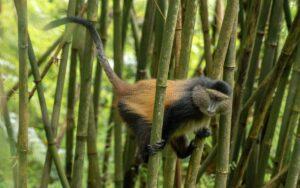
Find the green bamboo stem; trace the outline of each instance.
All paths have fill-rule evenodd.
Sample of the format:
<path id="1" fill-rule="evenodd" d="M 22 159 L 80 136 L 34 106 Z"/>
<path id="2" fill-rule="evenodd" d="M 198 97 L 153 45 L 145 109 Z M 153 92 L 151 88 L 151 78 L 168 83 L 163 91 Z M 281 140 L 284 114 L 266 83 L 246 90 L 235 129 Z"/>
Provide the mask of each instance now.
<path id="1" fill-rule="evenodd" d="M 176 161 L 177 157 L 171 146 L 169 144 L 166 147 L 165 151 L 164 149 L 164 164 L 163 177 L 164 179 L 163 184 L 163 188 L 174 188 L 175 178 Z"/>
<path id="2" fill-rule="evenodd" d="M 166 23 L 163 34 L 163 39 L 160 58 L 156 84 L 156 91 L 154 109 L 153 119 L 153 123 L 151 131 L 150 144 L 153 144 L 157 142 L 161 139 L 163 118 L 164 110 L 163 102 L 165 97 L 166 85 L 171 54 L 175 31 L 177 16 L 180 5 L 180 0 L 175 0 L 169 4 L 168 12 L 167 16 Z M 155 154 L 157 155 L 150 156 L 148 166 L 148 177 L 147 186 L 153 188 L 157 187 L 159 164 L 160 154 Z"/>
<path id="3" fill-rule="evenodd" d="M 83 62 L 81 66 L 81 79 L 80 96 L 78 118 L 78 122 L 76 140 L 75 154 L 75 158 L 73 167 L 73 171 L 71 187 L 73 188 L 78 187 L 78 188 L 82 187 L 83 165 L 86 148 L 86 140 L 88 129 L 89 106 L 91 94 L 92 71 L 93 47 L 93 42 L 87 30 L 86 34 L 86 38 L 85 42 Z M 95 23 L 97 19 L 97 0 L 89 0 L 88 3 L 87 19 Z"/>
<path id="4" fill-rule="evenodd" d="M 270 106 L 272 101 L 272 95 L 277 86 L 280 79 L 283 71 L 286 65 L 289 61 L 291 55 L 295 48 L 297 39 L 299 38 L 300 29 L 299 24 L 300 26 L 300 12 L 298 12 L 292 26 L 289 34 L 285 42 L 277 63 L 274 68 L 274 73 L 269 73 L 271 74 L 271 78 L 273 84 L 268 85 L 265 93 L 263 97 L 263 102 L 260 106 L 260 109 L 258 110 L 260 113 L 255 120 L 255 122 L 251 128 L 248 139 L 247 138 L 243 152 L 234 175 L 233 183 L 233 187 L 236 187 L 240 185 L 242 178 L 244 174 L 244 171 L 247 166 L 248 160 L 250 155 L 252 151 L 253 146 L 262 127 L 264 118 L 267 112 L 267 110 Z"/>
<path id="5" fill-rule="evenodd" d="M 1 98 L 0 105 L 0 112 L 2 117 L 3 115 L 4 122 L 6 129 L 8 138 L 8 142 L 10 147 L 10 152 L 12 160 L 12 164 L 16 164 L 17 154 L 17 147 L 16 142 L 14 138 L 14 131 L 11 122 L 8 108 L 7 103 L 7 101 L 3 86 L 3 81 L 1 73 L 0 74 L 0 94 Z M 13 182 L 14 188 L 17 188 L 17 184 L 18 168 L 17 164 L 12 166 Z"/>
<path id="6" fill-rule="evenodd" d="M 163 154 L 164 163 L 163 166 L 163 187 L 166 188 L 174 188 L 174 186 L 180 187 L 181 185 L 181 176 L 178 176 L 181 174 L 180 170 L 180 162 L 171 146 L 168 144 Z M 181 5 L 180 5 L 177 16 L 177 17 L 174 40 L 172 54 L 172 62 L 174 66 L 173 67 L 174 69 L 172 70 L 172 65 L 170 65 L 169 75 L 169 79 L 177 79 L 178 74 L 179 62 L 181 48 L 182 28 L 182 12 Z M 155 36 L 156 36 L 163 37 L 159 35 L 163 34 L 162 33 L 157 27 L 161 26 L 161 29 L 164 29 L 164 22 L 163 22 L 159 25 L 155 26 L 155 32 L 156 30 Z M 156 64 L 153 68 L 154 72 L 157 73 L 158 59 L 156 63 L 155 63 L 154 57 L 154 53 L 153 55 L 153 64 Z M 161 46 L 161 44 L 157 44 L 162 42 L 162 37 L 160 39 L 161 41 L 156 41 L 157 38 L 155 38 L 156 45 Z M 157 10 L 156 15 L 160 14 Z M 185 63 L 185 67 L 189 64 Z M 154 45 L 154 52 L 156 47 Z M 158 16 L 162 17 L 162 14 Z M 158 52 L 159 54 L 163 52 Z M 160 21 L 164 21 L 166 20 L 162 20 Z M 155 76 L 156 78 L 156 73 Z"/>
<path id="7" fill-rule="evenodd" d="M 38 66 L 41 66 L 51 54 L 59 45 L 62 39 L 62 37 L 59 37 L 41 56 L 37 61 Z M 14 93 L 18 90 L 19 86 L 19 82 L 15 83 L 13 87 L 7 91 L 6 96 L 7 96 L 7 100 L 9 100 Z M 28 73 L 28 77 L 32 75 L 32 71 L 31 69 Z"/>
<path id="8" fill-rule="evenodd" d="M 29 41 L 29 53 L 28 51 L 29 57 L 29 61 L 31 65 L 35 82 L 37 87 L 38 95 L 39 100 L 42 114 L 42 119 L 43 119 L 46 136 L 48 144 L 48 147 L 55 163 L 56 169 L 58 173 L 61 183 L 63 187 L 69 187 L 69 185 L 60 160 L 56 146 L 55 139 L 52 130 L 49 117 L 48 115 L 48 111 L 44 94 L 44 90 L 41 81 L 41 76 L 39 72 L 38 65 L 37 65 L 32 45 L 31 44 L 30 39 Z"/>
<path id="9" fill-rule="evenodd" d="M 197 179 L 196 183 L 198 184 L 199 183 L 202 176 L 204 174 L 207 169 L 209 165 L 210 164 L 211 164 L 216 157 L 217 151 L 217 145 L 215 145 L 212 149 L 209 154 L 203 162 L 200 167 L 198 172 Z"/>
<path id="10" fill-rule="evenodd" d="M 67 120 L 66 141 L 66 149 L 65 166 L 65 170 L 69 183 L 71 183 L 72 172 L 73 160 L 73 154 L 74 144 L 73 139 L 74 141 L 75 121 L 75 114 L 74 110 L 75 106 L 76 90 L 76 84 L 77 76 L 76 72 L 77 62 L 78 53 L 77 49 L 73 48 L 71 52 L 70 68 L 69 73 L 68 95 L 67 98 Z"/>
<path id="11" fill-rule="evenodd" d="M 113 37 L 113 45 L 114 65 L 114 69 L 117 74 L 121 77 L 121 73 L 123 61 L 122 39 L 122 13 L 120 4 L 120 0 L 114 0 L 113 3 L 114 26 Z M 115 167 L 114 165 L 115 175 L 114 179 L 115 183 L 115 187 L 117 188 L 121 188 L 123 185 L 123 174 L 122 143 L 122 130 L 120 118 L 116 112 L 114 118 L 115 122 L 114 133 L 114 159 Z M 113 106 L 115 103 L 115 98 L 114 101 L 113 99 L 114 103 Z"/>
<path id="12" fill-rule="evenodd" d="M 165 21 L 166 21 L 165 18 L 167 7 L 167 1 L 157 1 L 158 8 L 162 11 L 156 11 L 155 15 L 154 32 L 154 44 L 152 57 L 151 70 L 151 76 L 152 78 L 156 78 L 157 76 L 157 71 L 159 60 L 161 49 L 163 33 Z"/>
<path id="13" fill-rule="evenodd" d="M 266 183 L 263 187 L 264 188 L 278 187 L 281 182 L 286 178 L 288 170 L 288 166 L 285 166 L 284 168 L 273 177 L 272 178 L 271 180 Z"/>
<path id="14" fill-rule="evenodd" d="M 135 48 L 136 57 L 138 57 L 139 52 L 140 54 L 139 49 L 140 39 L 139 34 L 139 30 L 137 21 L 133 10 L 131 10 L 130 15 L 130 20 L 132 32 L 132 37 L 133 35 Z"/>
<path id="15" fill-rule="evenodd" d="M 195 142 L 194 142 L 197 147 L 194 150 L 190 158 L 189 164 L 185 180 L 184 188 L 194 188 L 196 187 L 197 175 L 200 167 L 201 159 L 203 151 L 204 145 L 204 140 L 206 139 L 195 139 Z M 209 120 L 202 125 L 207 126 L 209 125 L 209 123 L 210 119 L 206 119 Z"/>
<path id="16" fill-rule="evenodd" d="M 278 0 L 273 2 L 270 18 L 269 25 L 269 31 L 265 43 L 264 55 L 262 59 L 261 68 L 258 81 L 259 85 L 263 81 L 267 74 L 273 66 L 274 61 L 276 61 L 276 52 L 278 44 L 280 30 L 282 19 L 283 12 L 282 8 L 283 0 Z M 258 163 L 258 157 L 260 146 L 260 144 L 254 144 L 254 148 L 252 153 L 250 156 L 250 163 L 248 164 L 249 168 L 247 168 L 247 179 L 246 183 L 248 187 L 253 187 L 255 181 L 256 183 L 255 177 L 257 173 Z M 255 104 L 254 119 L 258 119 L 257 118 L 260 114 L 259 107 L 262 101 L 262 98 L 258 98 Z M 263 89 L 257 94 L 260 96 L 264 95 L 265 89 Z M 264 118 L 268 118 L 268 111 Z M 257 122 L 254 121 L 253 124 Z"/>
<path id="17" fill-rule="evenodd" d="M 216 79 L 221 78 L 221 76 L 223 71 L 223 67 L 229 42 L 231 37 L 232 30 L 235 19 L 235 16 L 238 9 L 238 1 L 236 0 L 229 0 L 227 4 L 224 18 L 220 32 L 219 40 L 218 41 L 213 58 L 215 66 L 211 75 L 210 74 L 211 78 Z"/>
<path id="18" fill-rule="evenodd" d="M 292 19 L 291 12 L 289 4 L 289 1 L 288 0 L 284 0 L 283 9 L 284 7 L 284 13 L 286 24 L 288 29 L 290 29 L 290 28 L 292 24 Z"/>
<path id="19" fill-rule="evenodd" d="M 138 59 L 137 72 L 136 76 L 136 80 L 140 80 L 145 78 L 146 74 L 146 69 L 148 58 L 148 52 L 150 48 L 154 23 L 155 13 L 156 9 L 155 6 L 155 2 L 151 0 L 148 0 L 147 2 L 143 25 L 142 29 L 142 33 L 139 50 Z"/>
<path id="20" fill-rule="evenodd" d="M 279 159 L 278 163 L 276 166 L 278 172 L 283 166 L 287 164 L 290 159 L 290 147 L 288 146 L 292 145 L 291 140 L 295 131 L 294 130 L 296 126 L 299 115 L 299 106 L 300 106 L 298 98 L 300 94 L 298 96 L 298 84 L 294 90 L 296 90 L 296 93 L 294 97 L 292 106 L 289 119 L 288 118 L 286 136 L 287 138 L 284 139 L 282 145 L 282 153 L 280 153 L 278 157 Z M 294 71 L 297 71 L 297 69 L 294 69 Z M 298 74 L 299 77 L 299 73 L 295 73 Z"/>
<path id="21" fill-rule="evenodd" d="M 239 129 L 243 129 L 239 125 L 240 112 L 243 96 L 245 91 L 244 89 L 245 83 L 249 76 L 247 75 L 250 64 L 250 58 L 253 48 L 253 47 L 257 25 L 257 15 L 260 9 L 260 1 L 251 1 L 249 9 L 246 16 L 247 24 L 244 29 L 244 34 L 241 43 L 241 50 L 238 62 L 237 80 L 236 84 L 234 88 L 234 92 L 232 114 L 236 114 L 232 118 L 232 143 L 231 147 L 235 149 L 236 140 L 242 138 L 237 136 Z M 231 152 L 231 159 L 233 156 Z M 238 148 L 241 145 L 237 145 Z"/>
<path id="22" fill-rule="evenodd" d="M 53 132 L 54 136 L 56 136 L 57 128 L 59 124 L 59 120 L 63 91 L 68 59 L 69 55 L 69 53 L 70 43 L 72 39 L 72 35 L 68 35 L 67 38 L 64 38 L 65 44 L 63 48 L 62 49 L 62 57 L 57 78 L 56 87 L 54 98 L 54 102 L 52 112 L 51 125 Z M 44 164 L 43 173 L 41 180 L 41 184 L 40 187 L 47 187 L 49 181 L 51 168 L 52 164 L 52 157 L 51 157 L 49 149 L 48 148 L 46 155 L 46 159 Z M 67 16 L 74 16 L 75 14 L 76 0 L 69 1 Z M 71 28 L 69 24 L 67 25 L 66 26 L 66 33 L 70 32 Z"/>
<path id="23" fill-rule="evenodd" d="M 272 0 L 264 0 L 266 1 L 262 1 L 262 4 L 260 10 L 257 26 L 255 40 L 252 52 L 250 59 L 248 74 L 245 85 L 243 100 L 243 104 L 247 103 L 246 102 L 249 98 L 251 94 L 253 89 L 256 72 L 258 64 L 258 60 L 262 43 L 263 38 L 265 33 L 265 28 L 270 9 Z M 237 157 L 239 152 L 239 147 L 241 146 L 241 142 L 242 138 L 241 134 L 244 134 L 244 131 L 248 115 L 248 111 L 242 111 L 240 115 L 239 122 L 240 127 L 237 127 L 238 130 L 233 131 L 233 136 L 232 140 L 234 140 L 233 143 L 231 151 L 231 160 L 233 161 L 237 161 Z M 237 133 L 234 132 L 236 131 Z"/>
<path id="24" fill-rule="evenodd" d="M 300 121 L 298 121 L 298 129 L 296 135 L 295 141 L 294 148 L 290 164 L 286 180 L 285 188 L 296 188 L 297 186 L 299 174 L 300 162 L 300 136 L 299 138 L 300 132 Z M 297 106 L 295 103 L 294 107 L 295 111 L 297 108 L 298 112 L 298 117 L 299 115 L 300 110 L 300 106 L 298 103 L 300 95 L 300 90 L 298 87 L 297 96 L 299 98 L 296 98 Z"/>
<path id="25" fill-rule="evenodd" d="M 212 37 L 211 41 L 213 45 L 215 45 L 217 41 L 217 36 L 218 38 L 221 29 L 222 23 L 224 16 L 224 2 L 221 0 L 216 0 L 215 4 L 214 15 L 214 20 L 212 25 L 211 23 L 212 29 Z"/>
<path id="26" fill-rule="evenodd" d="M 132 6 L 133 0 L 124 0 L 123 6 L 122 23 L 122 47 L 123 49 L 126 41 L 126 36 L 127 32 L 128 24 L 130 18 L 130 14 Z"/>
<path id="27" fill-rule="evenodd" d="M 203 36 L 204 40 L 204 55 L 206 62 L 207 72 L 210 74 L 212 71 L 213 61 L 211 51 L 211 43 L 209 29 L 208 12 L 207 0 L 200 0 L 200 15 L 202 27 Z"/>
<path id="28" fill-rule="evenodd" d="M 100 177 L 100 173 L 98 161 L 97 144 L 97 134 L 95 122 L 94 111 L 93 107 L 94 108 L 93 104 L 92 99 L 91 99 L 89 111 L 88 129 L 87 146 L 87 152 L 89 164 L 88 165 L 88 187 L 94 188 L 99 187 L 99 186 L 101 182 Z"/>
<path id="29" fill-rule="evenodd" d="M 260 156 L 259 161 L 258 167 L 255 184 L 255 187 L 262 187 L 264 182 L 265 173 L 268 165 L 268 160 L 269 160 L 272 143 L 272 139 L 273 140 L 276 127 L 276 123 L 279 117 L 279 114 L 283 100 L 283 97 L 291 69 L 291 64 L 288 64 L 283 73 L 282 79 L 280 80 L 277 91 L 276 92 L 273 103 L 271 108 L 270 115 L 268 122 L 266 126 L 266 131 L 264 135 L 264 137 L 262 141 L 261 152 L 264 154 Z"/>
<path id="30" fill-rule="evenodd" d="M 27 13 L 27 0 L 15 0 L 15 4 L 18 14 L 18 43 L 19 65 L 19 128 L 17 145 L 18 147 L 18 187 L 27 188 L 28 179 L 27 181 L 28 171 L 27 157 L 28 149 L 28 99 L 27 101 L 28 95 L 28 67 L 27 63 L 28 55 L 28 48 Z"/>
<path id="31" fill-rule="evenodd" d="M 288 122 L 289 121 L 291 114 L 292 108 L 294 101 L 296 93 L 296 89 L 300 80 L 299 70 L 300 68 L 299 58 L 300 58 L 298 54 L 300 50 L 299 47 L 298 47 L 296 55 L 295 64 L 294 66 L 292 75 L 289 88 L 288 90 L 288 94 L 285 107 L 282 121 L 282 125 L 280 129 L 280 133 L 276 153 L 275 163 L 275 167 L 273 171 L 273 175 L 277 173 L 278 171 L 282 166 L 282 157 L 284 157 L 285 156 L 281 154 L 286 152 L 284 152 L 284 147 L 282 146 L 286 146 L 288 144 L 285 137 L 288 137 L 289 133 L 288 129 L 289 130 L 293 130 L 289 127 Z M 285 143 L 284 145 L 281 143 Z"/>
<path id="32" fill-rule="evenodd" d="M 94 90 L 93 97 L 95 123 L 95 124 L 97 128 L 98 123 L 99 107 L 100 94 L 101 88 L 102 72 L 102 68 L 99 62 L 98 64 L 97 62 L 96 67 L 94 82 L 94 87 L 93 92 Z M 108 2 L 107 0 L 103 0 L 100 4 L 101 13 L 99 21 L 100 27 L 99 32 L 103 45 L 104 49 L 106 45 L 107 34 L 107 32 L 108 20 L 107 22 L 108 16 Z"/>
<path id="33" fill-rule="evenodd" d="M 179 63 L 181 47 L 182 33 L 182 22 L 183 24 L 182 15 L 183 12 L 182 7 L 182 3 L 181 5 L 178 12 L 177 21 L 175 31 L 175 37 L 173 47 L 173 52 L 172 61 L 170 66 L 169 75 L 169 79 L 175 78 L 178 77 L 179 73 L 179 67 L 180 67 Z M 156 63 L 157 65 L 153 66 L 154 67 L 156 72 L 154 73 L 157 73 L 157 70 L 158 60 Z M 155 64 L 154 60 L 153 63 L 154 64 Z M 154 55 L 153 56 L 154 58 Z"/>
<path id="34" fill-rule="evenodd" d="M 196 16 L 198 8 L 198 2 L 199 1 L 196 0 L 192 1 L 187 1 L 186 10 L 183 25 L 182 31 L 181 44 L 185 48 L 181 48 L 180 52 L 179 63 L 178 75 L 176 75 L 176 78 L 182 79 L 187 77 L 188 69 L 189 66 L 190 52 L 192 44 L 193 35 L 194 31 Z"/>
<path id="35" fill-rule="evenodd" d="M 220 116 L 220 123 L 218 137 L 219 135 L 218 142 L 217 152 L 216 169 L 216 173 L 215 188 L 221 188 L 226 187 L 223 185 L 226 185 L 229 171 L 230 147 L 231 126 L 232 110 L 231 108 L 228 113 L 228 114 Z M 237 18 L 234 25 L 233 24 L 232 34 L 228 49 L 227 57 L 224 66 L 224 81 L 226 81 L 233 89 L 234 85 L 234 73 L 236 61 L 236 46 L 237 24 Z"/>

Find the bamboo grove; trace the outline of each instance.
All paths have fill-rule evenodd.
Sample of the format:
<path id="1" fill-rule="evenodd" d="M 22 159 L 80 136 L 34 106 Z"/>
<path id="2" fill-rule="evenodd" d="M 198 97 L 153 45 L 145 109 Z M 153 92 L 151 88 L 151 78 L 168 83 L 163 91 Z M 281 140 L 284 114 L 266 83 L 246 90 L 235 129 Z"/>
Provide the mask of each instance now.
<path id="1" fill-rule="evenodd" d="M 229 0 L 143 0 L 70 0 L 61 2 L 53 0 L 46 1 L 2 0 L 0 4 L 0 41 L 4 43 L 3 50 L 0 54 L 0 142 L 2 146 L 0 152 L 0 187 L 71 187 L 123 188 L 139 187 L 190 188 L 197 187 L 234 188 L 243 187 L 256 188 L 282 187 L 291 188 L 300 186 L 299 176 L 300 166 L 300 45 L 300 0 L 251 0 L 247 1 Z M 103 42 L 107 56 L 113 65 L 115 73 L 121 78 L 131 83 L 145 79 L 156 78 L 156 88 L 153 120 L 150 143 L 156 143 L 161 139 L 166 88 L 167 80 L 187 79 L 204 75 L 211 78 L 224 80 L 233 88 L 232 107 L 229 113 L 211 118 L 207 125 L 211 130 L 211 137 L 200 139 L 190 133 L 189 138 L 198 146 L 187 159 L 179 159 L 168 144 L 163 151 L 150 157 L 147 164 L 139 164 L 137 158 L 137 145 L 131 132 L 127 129 L 118 113 L 116 105 L 116 96 L 107 80 L 95 55 L 95 46 L 87 30 L 75 24 L 69 24 L 53 31 L 46 31 L 41 28 L 49 21 L 66 16 L 78 16 L 90 21 L 96 28 Z M 36 134 L 45 150 L 40 157 L 38 165 L 31 157 L 40 149 L 32 145 L 32 130 Z M 39 18 L 33 18 L 42 12 L 50 14 Z M 50 10 L 39 10 L 39 5 Z M 48 37 L 46 45 L 41 41 Z M 10 70 L 12 65 L 17 71 Z M 8 14 L 13 18 L 5 18 Z M 41 23 L 35 27 L 39 19 Z M 13 38 L 9 40 L 5 36 Z"/>

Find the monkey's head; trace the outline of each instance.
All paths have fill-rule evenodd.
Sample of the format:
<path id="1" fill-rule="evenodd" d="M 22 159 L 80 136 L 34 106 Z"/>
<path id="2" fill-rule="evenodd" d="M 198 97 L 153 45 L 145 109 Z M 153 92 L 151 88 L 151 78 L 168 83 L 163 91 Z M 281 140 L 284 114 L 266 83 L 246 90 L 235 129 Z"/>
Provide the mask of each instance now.
<path id="1" fill-rule="evenodd" d="M 202 86 L 198 85 L 193 88 L 192 94 L 192 98 L 195 105 L 199 108 L 200 112 L 201 112 L 208 116 L 213 116 L 217 114 L 224 114 L 228 112 L 231 107 L 231 97 L 217 90 L 213 89 L 206 88 Z"/>

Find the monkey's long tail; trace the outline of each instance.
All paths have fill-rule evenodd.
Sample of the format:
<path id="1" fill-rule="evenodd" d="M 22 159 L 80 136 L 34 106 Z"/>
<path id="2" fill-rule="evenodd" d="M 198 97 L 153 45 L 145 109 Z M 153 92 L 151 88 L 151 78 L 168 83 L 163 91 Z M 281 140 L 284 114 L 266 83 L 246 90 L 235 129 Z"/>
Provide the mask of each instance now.
<path id="1" fill-rule="evenodd" d="M 63 25 L 67 23 L 76 23 L 81 25 L 85 27 L 89 31 L 92 38 L 96 46 L 97 51 L 97 55 L 99 59 L 99 61 L 110 81 L 114 87 L 117 91 L 117 92 L 121 92 L 122 88 L 124 84 L 122 80 L 117 76 L 109 64 L 107 59 L 104 53 L 102 40 L 101 39 L 91 21 L 86 20 L 79 17 L 66 17 L 50 22 L 43 28 L 47 30 L 52 29 L 61 25 Z"/>

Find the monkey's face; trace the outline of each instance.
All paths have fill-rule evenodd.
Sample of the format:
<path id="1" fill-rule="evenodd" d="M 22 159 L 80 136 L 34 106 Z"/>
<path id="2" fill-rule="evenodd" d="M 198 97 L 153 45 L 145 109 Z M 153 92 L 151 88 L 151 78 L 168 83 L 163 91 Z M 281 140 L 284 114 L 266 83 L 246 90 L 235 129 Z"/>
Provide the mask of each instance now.
<path id="1" fill-rule="evenodd" d="M 192 96 L 194 104 L 198 107 L 201 112 L 208 116 L 213 116 L 217 114 L 223 114 L 227 112 L 228 112 L 231 107 L 231 98 L 228 96 L 216 90 L 210 89 L 205 88 L 201 86 L 196 86 L 193 90 Z"/>

